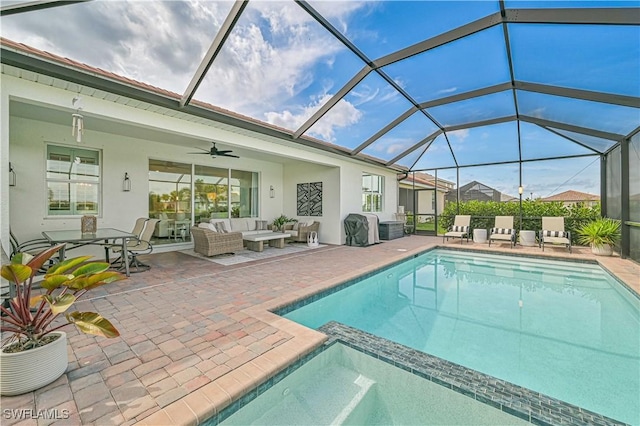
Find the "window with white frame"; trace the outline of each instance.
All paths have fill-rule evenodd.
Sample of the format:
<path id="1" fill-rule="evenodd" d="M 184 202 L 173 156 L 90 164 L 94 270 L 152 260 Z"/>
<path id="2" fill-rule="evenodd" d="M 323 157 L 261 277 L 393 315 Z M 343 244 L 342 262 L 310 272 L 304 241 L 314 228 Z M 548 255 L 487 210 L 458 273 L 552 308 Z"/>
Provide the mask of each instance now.
<path id="1" fill-rule="evenodd" d="M 75 147 L 51 145 L 47 145 L 46 158 L 47 216 L 79 216 L 88 214 L 97 215 L 100 211 L 101 176 L 100 157 L 100 151 Z"/>
<path id="2" fill-rule="evenodd" d="M 382 212 L 383 200 L 384 177 L 367 173 L 363 173 L 362 180 L 362 212 Z"/>

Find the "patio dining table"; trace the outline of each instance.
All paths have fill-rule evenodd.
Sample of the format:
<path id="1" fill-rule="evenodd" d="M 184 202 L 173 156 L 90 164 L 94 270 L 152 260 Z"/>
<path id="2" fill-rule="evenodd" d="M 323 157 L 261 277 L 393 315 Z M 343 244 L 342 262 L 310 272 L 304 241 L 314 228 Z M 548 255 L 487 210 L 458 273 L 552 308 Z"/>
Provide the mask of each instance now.
<path id="1" fill-rule="evenodd" d="M 122 257 L 125 268 L 126 276 L 130 276 L 128 256 L 127 243 L 130 239 L 137 239 L 136 235 L 131 233 L 112 228 L 98 228 L 95 233 L 83 233 L 79 230 L 65 230 L 43 231 L 42 234 L 52 245 L 66 243 L 59 252 L 61 261 L 65 258 L 66 244 L 70 244 L 69 249 L 89 245 L 98 245 L 105 246 L 105 260 L 109 263 L 109 256 L 108 251 L 110 246 L 116 244 L 119 240 L 122 248 Z"/>

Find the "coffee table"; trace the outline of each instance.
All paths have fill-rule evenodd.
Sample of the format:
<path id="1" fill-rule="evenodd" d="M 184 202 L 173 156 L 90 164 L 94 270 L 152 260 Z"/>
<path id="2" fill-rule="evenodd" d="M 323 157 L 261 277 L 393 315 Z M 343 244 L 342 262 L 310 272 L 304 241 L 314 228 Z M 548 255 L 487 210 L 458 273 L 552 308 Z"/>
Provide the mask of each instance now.
<path id="1" fill-rule="evenodd" d="M 258 252 L 262 252 L 264 248 L 264 242 L 267 241 L 270 247 L 280 248 L 284 248 L 285 244 L 284 240 L 292 235 L 291 234 L 275 232 L 268 233 L 252 234 L 243 237 L 243 239 L 246 243 L 247 249 Z"/>

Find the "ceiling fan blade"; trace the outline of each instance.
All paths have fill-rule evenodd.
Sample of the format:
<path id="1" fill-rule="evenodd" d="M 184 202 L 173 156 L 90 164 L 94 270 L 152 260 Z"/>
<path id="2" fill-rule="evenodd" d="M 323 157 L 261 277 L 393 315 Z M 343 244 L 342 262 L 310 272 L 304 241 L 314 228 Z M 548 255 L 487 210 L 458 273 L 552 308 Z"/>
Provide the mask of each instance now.
<path id="1" fill-rule="evenodd" d="M 240 158 L 239 156 L 230 154 L 217 154 L 220 156 L 231 157 L 236 158 Z"/>
<path id="2" fill-rule="evenodd" d="M 207 151 L 203 152 L 190 152 L 186 154 L 202 154 L 211 155 L 211 153 Z"/>
<path id="3" fill-rule="evenodd" d="M 232 150 L 217 150 L 215 151 L 219 154 L 224 154 L 232 152 Z"/>

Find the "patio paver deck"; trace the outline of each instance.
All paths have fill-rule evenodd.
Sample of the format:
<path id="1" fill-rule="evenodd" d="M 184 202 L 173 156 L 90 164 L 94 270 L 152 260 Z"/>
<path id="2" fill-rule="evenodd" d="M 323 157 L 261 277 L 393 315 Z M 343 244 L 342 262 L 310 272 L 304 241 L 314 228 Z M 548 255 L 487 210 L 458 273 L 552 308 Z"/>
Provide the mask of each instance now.
<path id="1" fill-rule="evenodd" d="M 322 334 L 275 315 L 269 311 L 345 281 L 436 246 L 443 246 L 441 238 L 411 236 L 368 247 L 329 246 L 297 254 L 230 266 L 223 266 L 176 252 L 155 254 L 142 258 L 153 267 L 150 271 L 132 275 L 130 279 L 96 289 L 90 299 L 78 303 L 80 309 L 96 310 L 111 320 L 121 333 L 121 338 L 105 339 L 85 335 L 68 326 L 70 364 L 66 374 L 45 388 L 18 397 L 2 397 L 2 408 L 18 415 L 3 418 L 3 425 L 80 424 L 197 424 L 231 403 L 249 390 L 322 344 L 326 337 Z M 572 255 L 559 248 L 547 248 L 544 253 L 536 247 L 509 246 L 451 242 L 443 245 L 451 248 L 578 259 L 595 259 L 625 282 L 627 286 L 640 293 L 640 266 L 628 260 L 592 256 L 589 249 L 576 247 Z M 43 412 L 67 419 L 28 419 L 29 415 Z"/>

